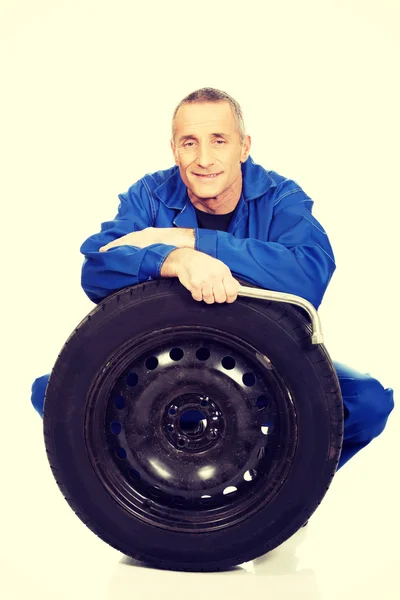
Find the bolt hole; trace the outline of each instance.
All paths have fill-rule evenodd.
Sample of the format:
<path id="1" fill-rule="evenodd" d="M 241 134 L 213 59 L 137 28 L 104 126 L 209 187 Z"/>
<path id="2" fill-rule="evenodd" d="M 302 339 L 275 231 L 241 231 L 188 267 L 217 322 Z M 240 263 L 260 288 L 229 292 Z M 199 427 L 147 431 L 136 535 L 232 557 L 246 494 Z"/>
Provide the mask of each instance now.
<path id="1" fill-rule="evenodd" d="M 171 415 L 175 415 L 177 412 L 177 408 L 175 407 L 171 407 L 169 411 L 170 416 Z"/>
<path id="2" fill-rule="evenodd" d="M 242 380 L 245 386 L 250 387 L 254 385 L 256 381 L 255 377 L 253 373 L 245 373 L 242 378 Z"/>
<path id="3" fill-rule="evenodd" d="M 224 368 L 228 370 L 233 370 L 236 364 L 235 360 L 230 356 L 226 356 L 222 358 L 221 363 Z"/>
<path id="4" fill-rule="evenodd" d="M 157 368 L 158 364 L 158 360 L 157 358 L 153 356 L 154 357 L 150 357 L 146 360 L 145 365 L 148 370 L 153 370 Z"/>
<path id="5" fill-rule="evenodd" d="M 199 360 L 204 361 L 208 360 L 210 356 L 210 352 L 207 348 L 203 347 L 200 347 L 196 352 L 196 356 L 198 359 Z"/>
<path id="6" fill-rule="evenodd" d="M 177 361 L 181 360 L 184 354 L 183 350 L 180 348 L 174 348 L 171 350 L 169 355 L 172 360 Z"/>
<path id="7" fill-rule="evenodd" d="M 115 435 L 119 435 L 121 431 L 122 428 L 121 423 L 117 422 L 118 421 L 114 421 L 110 423 L 110 428 L 111 432 Z"/>
<path id="8" fill-rule="evenodd" d="M 200 404 L 203 408 L 204 407 L 208 406 L 209 403 L 208 400 L 202 400 Z"/>
<path id="9" fill-rule="evenodd" d="M 141 477 L 140 473 L 136 470 L 135 469 L 131 469 L 130 472 L 131 477 L 136 480 L 141 479 Z"/>
<path id="10" fill-rule="evenodd" d="M 185 445 L 185 441 L 183 439 L 179 439 L 178 441 L 178 445 L 181 446 L 181 447 Z"/>
<path id="11" fill-rule="evenodd" d="M 167 430 L 170 432 L 172 432 L 174 430 L 174 426 L 172 424 L 168 424 L 167 426 Z"/>

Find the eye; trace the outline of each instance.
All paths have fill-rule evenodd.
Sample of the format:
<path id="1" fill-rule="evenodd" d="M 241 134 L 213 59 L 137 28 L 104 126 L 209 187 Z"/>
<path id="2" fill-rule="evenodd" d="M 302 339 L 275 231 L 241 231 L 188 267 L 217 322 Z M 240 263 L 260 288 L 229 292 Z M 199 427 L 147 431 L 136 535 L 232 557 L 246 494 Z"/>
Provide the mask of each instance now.
<path id="1" fill-rule="evenodd" d="M 184 144 L 184 147 L 188 146 L 189 144 L 193 144 L 193 142 L 188 142 Z"/>
<path id="2" fill-rule="evenodd" d="M 217 140 L 217 142 L 222 142 L 220 143 L 225 144 L 225 141 L 223 140 Z"/>

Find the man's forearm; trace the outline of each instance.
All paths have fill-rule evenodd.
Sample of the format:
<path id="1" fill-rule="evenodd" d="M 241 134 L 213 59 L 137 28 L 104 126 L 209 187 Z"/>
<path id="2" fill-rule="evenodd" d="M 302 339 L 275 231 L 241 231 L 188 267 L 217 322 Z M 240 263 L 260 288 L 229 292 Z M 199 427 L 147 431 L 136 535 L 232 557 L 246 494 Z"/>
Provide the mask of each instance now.
<path id="1" fill-rule="evenodd" d="M 169 228 L 167 235 L 167 242 L 177 246 L 180 248 L 186 248 L 195 249 L 195 236 L 194 229 L 188 228 Z"/>

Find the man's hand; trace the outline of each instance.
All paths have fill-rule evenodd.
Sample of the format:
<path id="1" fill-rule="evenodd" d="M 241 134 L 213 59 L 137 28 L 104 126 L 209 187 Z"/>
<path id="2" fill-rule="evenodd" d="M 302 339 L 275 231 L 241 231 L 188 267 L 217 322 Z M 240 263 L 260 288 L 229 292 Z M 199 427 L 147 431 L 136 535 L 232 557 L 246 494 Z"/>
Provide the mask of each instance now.
<path id="1" fill-rule="evenodd" d="M 170 253 L 162 266 L 160 275 L 163 277 L 178 277 L 182 285 L 191 292 L 193 298 L 198 301 L 204 300 L 208 304 L 225 302 L 232 303 L 237 299 L 238 291 L 240 284 L 232 275 L 228 266 L 218 259 L 211 257 L 204 253 L 188 249 L 177 249 Z"/>
<path id="2" fill-rule="evenodd" d="M 110 242 L 98 250 L 105 253 L 108 249 L 124 245 L 131 245 L 141 249 L 157 243 L 177 246 L 179 248 L 190 248 L 194 249 L 195 240 L 194 229 L 176 228 L 162 228 L 148 227 L 143 230 L 130 233 Z"/>

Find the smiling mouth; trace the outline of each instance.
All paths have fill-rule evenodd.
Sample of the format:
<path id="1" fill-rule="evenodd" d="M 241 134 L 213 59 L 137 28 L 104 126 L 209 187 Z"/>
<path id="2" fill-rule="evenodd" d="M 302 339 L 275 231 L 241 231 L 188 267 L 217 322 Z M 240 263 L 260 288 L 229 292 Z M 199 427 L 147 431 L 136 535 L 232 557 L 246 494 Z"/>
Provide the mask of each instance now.
<path id="1" fill-rule="evenodd" d="M 220 175 L 222 173 L 213 174 L 203 175 L 195 173 L 193 174 L 198 177 L 200 179 L 209 180 L 214 179 Z"/>

